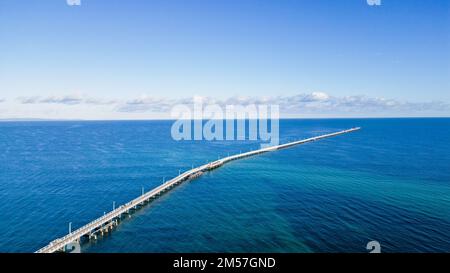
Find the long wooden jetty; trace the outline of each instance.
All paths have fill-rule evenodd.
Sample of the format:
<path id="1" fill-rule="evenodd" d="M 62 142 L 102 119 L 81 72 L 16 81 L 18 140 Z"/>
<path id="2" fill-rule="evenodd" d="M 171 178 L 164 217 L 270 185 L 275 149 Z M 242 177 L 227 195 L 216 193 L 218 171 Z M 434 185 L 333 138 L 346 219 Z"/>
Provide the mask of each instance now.
<path id="1" fill-rule="evenodd" d="M 251 156 L 274 151 L 318 140 L 348 133 L 359 130 L 360 126 L 350 129 L 328 134 L 318 136 L 274 146 L 269 147 L 230 156 L 211 162 L 184 172 L 168 181 L 153 189 L 109 212 L 87 224 L 79 228 L 60 238 L 53 240 L 47 245 L 36 251 L 36 253 L 51 253 L 55 252 L 68 251 L 67 246 L 74 244 L 79 244 L 82 237 L 86 237 L 89 239 L 97 239 L 97 237 L 112 231 L 114 227 L 118 225 L 123 215 L 128 215 L 142 206 L 178 185 L 182 183 L 196 178 L 207 172 L 219 167 L 228 162 Z"/>

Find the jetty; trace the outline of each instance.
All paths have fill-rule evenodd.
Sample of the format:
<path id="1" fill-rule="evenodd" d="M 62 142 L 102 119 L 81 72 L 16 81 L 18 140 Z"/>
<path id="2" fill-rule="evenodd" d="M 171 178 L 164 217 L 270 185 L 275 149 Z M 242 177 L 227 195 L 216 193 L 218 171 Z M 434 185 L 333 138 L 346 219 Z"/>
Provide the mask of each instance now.
<path id="1" fill-rule="evenodd" d="M 300 140 L 247 152 L 233 155 L 211 162 L 205 164 L 182 173 L 147 192 L 143 192 L 140 196 L 116 208 L 100 217 L 60 238 L 55 239 L 45 246 L 36 251 L 36 253 L 70 252 L 79 246 L 80 242 L 83 237 L 89 240 L 95 240 L 100 236 L 112 231 L 118 225 L 123 217 L 131 214 L 153 200 L 157 198 L 164 193 L 172 189 L 183 182 L 192 180 L 198 178 L 204 173 L 220 167 L 228 162 L 260 154 L 279 150 L 302 144 L 349 133 L 360 129 L 360 127 L 356 127 L 350 129 Z"/>

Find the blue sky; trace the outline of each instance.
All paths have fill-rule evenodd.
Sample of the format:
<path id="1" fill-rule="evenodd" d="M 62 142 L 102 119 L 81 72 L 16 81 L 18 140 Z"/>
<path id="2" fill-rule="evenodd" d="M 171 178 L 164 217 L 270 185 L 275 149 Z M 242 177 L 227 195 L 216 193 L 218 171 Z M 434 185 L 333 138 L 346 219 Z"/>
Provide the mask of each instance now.
<path id="1" fill-rule="evenodd" d="M 226 103 L 237 97 L 243 101 L 267 101 L 280 104 L 288 116 L 308 117 L 337 116 L 450 116 L 450 2 L 442 0 L 382 0 L 380 6 L 370 6 L 363 0 L 308 0 L 286 1 L 216 0 L 212 1 L 81 0 L 81 6 L 68 6 L 65 0 L 37 1 L 1 0 L 0 6 L 0 118 L 73 118 L 96 119 L 156 118 L 163 117 L 170 104 L 196 95 Z M 314 106 L 308 105 L 313 97 Z"/>

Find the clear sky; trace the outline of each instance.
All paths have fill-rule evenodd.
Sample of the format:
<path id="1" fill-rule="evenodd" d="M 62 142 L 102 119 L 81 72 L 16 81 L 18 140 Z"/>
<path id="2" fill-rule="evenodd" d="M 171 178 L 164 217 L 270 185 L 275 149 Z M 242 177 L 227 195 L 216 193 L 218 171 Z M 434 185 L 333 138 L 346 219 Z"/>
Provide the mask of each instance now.
<path id="1" fill-rule="evenodd" d="M 382 0 L 379 6 L 369 6 L 365 0 L 261 0 L 257 1 L 213 0 L 152 1 L 142 0 L 81 0 L 81 6 L 68 6 L 65 0 L 32 1 L 12 0 L 0 0 L 0 118 L 72 118 L 95 119 L 165 117 L 157 104 L 167 105 L 195 95 L 208 97 L 226 102 L 238 96 L 244 101 L 267 100 L 281 105 L 287 116 L 309 117 L 334 116 L 450 116 L 450 0 Z"/>

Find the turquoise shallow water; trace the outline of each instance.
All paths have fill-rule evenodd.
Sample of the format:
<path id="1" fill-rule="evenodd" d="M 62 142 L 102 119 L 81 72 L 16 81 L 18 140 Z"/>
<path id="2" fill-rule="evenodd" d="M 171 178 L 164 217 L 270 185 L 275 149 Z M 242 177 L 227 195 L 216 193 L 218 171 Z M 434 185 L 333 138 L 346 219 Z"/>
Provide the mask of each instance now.
<path id="1" fill-rule="evenodd" d="M 282 120 L 280 124 L 281 142 L 317 135 L 357 126 L 364 127 L 361 131 L 231 163 L 194 181 L 182 185 L 124 221 L 115 232 L 96 243 L 83 245 L 83 252 L 355 252 L 366 252 L 366 243 L 371 240 L 380 241 L 383 252 L 450 252 L 450 119 L 332 119 L 328 120 Z M 259 147 L 258 142 L 240 141 L 218 142 L 196 141 L 174 142 L 170 137 L 170 121 L 74 122 L 8 122 L 0 123 L 0 239 L 0 252 L 31 252 L 67 232 L 69 221 L 75 229 L 112 209 L 113 200 L 119 205 L 139 195 L 143 186 L 147 190 L 161 183 L 164 177 L 175 177 L 179 170 L 202 164 L 207 160 Z"/>

